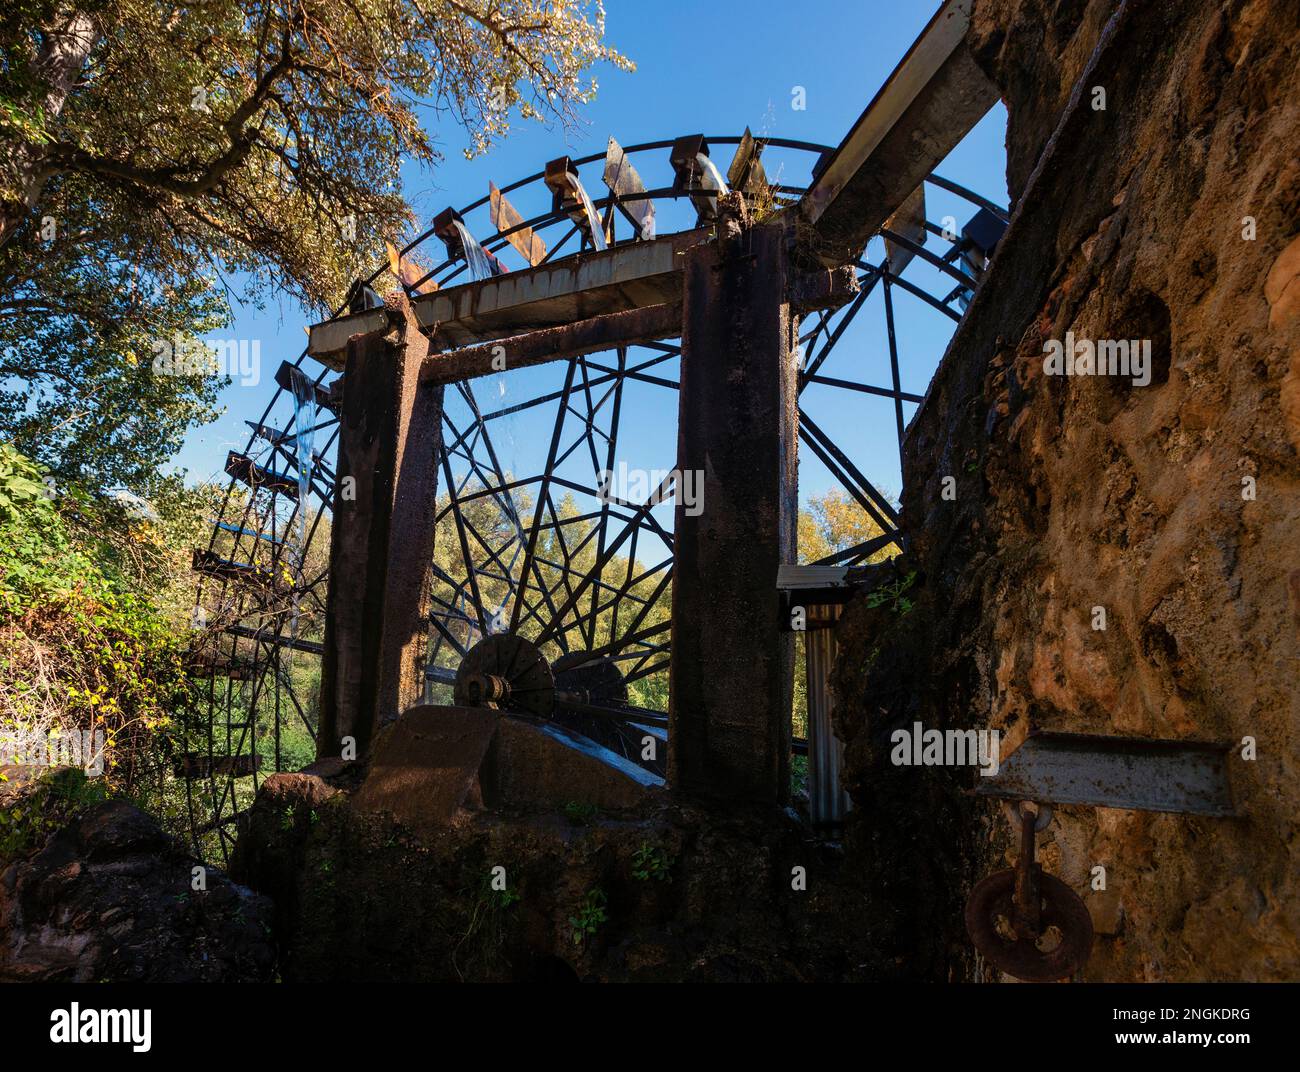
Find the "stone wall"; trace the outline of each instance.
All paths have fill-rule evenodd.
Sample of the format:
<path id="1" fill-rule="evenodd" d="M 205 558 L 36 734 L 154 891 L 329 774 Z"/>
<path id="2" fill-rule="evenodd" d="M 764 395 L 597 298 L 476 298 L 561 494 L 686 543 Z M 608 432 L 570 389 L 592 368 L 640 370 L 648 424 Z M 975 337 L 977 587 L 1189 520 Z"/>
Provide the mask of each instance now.
<path id="1" fill-rule="evenodd" d="M 969 952 L 959 910 L 972 881 L 1014 858 L 1003 808 L 970 799 L 973 772 L 891 766 L 889 731 L 910 724 L 999 728 L 1004 758 L 1033 729 L 1187 739 L 1257 740 L 1258 759 L 1231 763 L 1239 820 L 1064 807 L 1040 842 L 1040 859 L 1087 900 L 1099 932 L 1086 980 L 1300 979 L 1300 842 L 1297 838 L 1300 583 L 1300 189 L 1300 8 L 1291 0 L 1137 2 L 978 0 L 970 37 L 976 59 L 1002 90 L 1009 111 L 1008 176 L 1016 211 L 989 278 L 957 332 L 906 439 L 903 501 L 915 606 L 903 613 L 855 602 L 842 619 L 836 682 L 848 755 L 846 780 L 858 806 L 850 843 L 866 852 L 879 912 L 894 920 L 894 945 L 923 978 L 991 975 Z M 1154 371 L 1147 387 L 1119 377 L 1046 377 L 1042 344 L 1070 331 L 1079 339 L 1151 339 Z M 1088 888 L 1096 864 L 1108 869 L 1106 894 Z M 1093 629 L 1094 607 L 1106 608 L 1106 629 Z M 944 477 L 955 477 L 956 500 L 943 498 Z"/>

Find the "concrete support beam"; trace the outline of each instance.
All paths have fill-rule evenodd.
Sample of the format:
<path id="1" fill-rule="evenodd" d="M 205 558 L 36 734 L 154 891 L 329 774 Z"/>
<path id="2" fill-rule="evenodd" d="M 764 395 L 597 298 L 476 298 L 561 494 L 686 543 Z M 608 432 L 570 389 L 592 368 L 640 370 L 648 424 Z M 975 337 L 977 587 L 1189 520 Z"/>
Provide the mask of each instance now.
<path id="1" fill-rule="evenodd" d="M 849 264 L 881 226 L 996 102 L 999 93 L 971 58 L 965 39 L 973 0 L 946 0 L 845 138 L 800 203 L 801 231 L 808 251 L 823 264 Z"/>
<path id="2" fill-rule="evenodd" d="M 428 590 L 425 577 L 433 552 L 437 464 L 441 447 L 442 385 L 420 383 L 419 376 L 428 344 L 404 298 L 384 311 L 384 330 L 351 337 L 347 343 L 346 390 L 341 408 L 336 499 L 333 514 L 325 644 L 322 668 L 318 758 L 340 757 L 342 737 L 355 738 L 358 758 L 364 757 L 376 730 L 422 699 L 426 639 Z"/>
<path id="3" fill-rule="evenodd" d="M 678 791 L 737 802 L 780 803 L 788 799 L 793 667 L 793 635 L 782 630 L 776 581 L 780 565 L 794 561 L 797 511 L 797 317 L 791 312 L 785 241 L 780 223 L 754 227 L 724 241 L 686 254 L 679 427 L 679 468 L 703 473 L 703 512 L 693 518 L 677 503 L 673 589 L 673 653 L 670 688 L 669 782 Z"/>

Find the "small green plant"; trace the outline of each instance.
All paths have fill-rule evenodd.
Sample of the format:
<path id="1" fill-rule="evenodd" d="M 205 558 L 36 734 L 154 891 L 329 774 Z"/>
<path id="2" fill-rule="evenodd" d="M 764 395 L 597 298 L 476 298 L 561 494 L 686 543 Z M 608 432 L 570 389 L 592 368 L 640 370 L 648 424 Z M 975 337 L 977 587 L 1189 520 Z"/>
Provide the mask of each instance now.
<path id="1" fill-rule="evenodd" d="M 904 615 L 914 607 L 914 601 L 903 594 L 912 587 L 916 577 L 916 571 L 911 571 L 898 581 L 877 588 L 867 596 L 867 607 L 874 609 L 885 606 L 892 612 L 900 616 Z"/>
<path id="2" fill-rule="evenodd" d="M 63 827 L 85 809 L 109 798 L 108 786 L 103 778 L 89 778 L 84 771 L 76 768 L 64 768 L 41 775 L 40 785 L 19 804 L 0 810 L 0 862 L 22 855 L 44 843 L 48 836 Z"/>
<path id="3" fill-rule="evenodd" d="M 576 914 L 570 916 L 568 920 L 572 928 L 572 941 L 575 946 L 580 945 L 595 935 L 601 924 L 607 922 L 607 916 L 605 911 L 606 895 L 599 887 L 587 892 Z"/>
<path id="4" fill-rule="evenodd" d="M 564 813 L 569 820 L 576 825 L 588 825 L 594 820 L 598 813 L 598 808 L 594 805 L 571 801 L 564 805 Z"/>
<path id="5" fill-rule="evenodd" d="M 637 881 L 648 881 L 671 882 L 671 868 L 674 860 L 662 847 L 643 841 L 632 857 L 633 866 L 632 875 Z"/>

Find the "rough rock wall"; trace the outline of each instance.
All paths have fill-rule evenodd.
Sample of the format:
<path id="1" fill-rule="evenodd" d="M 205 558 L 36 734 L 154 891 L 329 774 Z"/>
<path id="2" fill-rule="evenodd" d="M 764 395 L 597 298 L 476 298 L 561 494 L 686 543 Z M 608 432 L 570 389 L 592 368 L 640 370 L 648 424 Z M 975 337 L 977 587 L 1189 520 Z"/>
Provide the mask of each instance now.
<path id="1" fill-rule="evenodd" d="M 83 808 L 70 801 L 75 791 L 67 788 L 76 771 L 0 766 L 0 799 L 8 850 L 0 860 L 0 982 L 266 982 L 274 975 L 275 959 L 270 933 L 271 905 L 267 899 L 233 883 L 214 868 L 207 869 L 205 890 L 193 889 L 194 860 L 163 833 L 156 820 L 124 800 L 105 800 Z M 27 829 L 33 835 L 16 847 L 13 834 Z"/>
<path id="2" fill-rule="evenodd" d="M 273 899 L 281 976 L 286 982 L 623 981 L 859 981 L 882 977 L 892 966 L 876 962 L 869 917 L 854 910 L 862 901 L 859 871 L 777 808 L 748 814 L 705 811 L 660 795 L 636 809 L 538 808 L 479 811 L 440 829 L 416 830 L 359 806 L 346 780 L 306 773 L 273 775 L 263 783 L 231 861 L 232 875 Z"/>
<path id="3" fill-rule="evenodd" d="M 919 975 L 986 974 L 961 934 L 960 903 L 973 878 L 1010 863 L 1008 825 L 1000 807 L 970 801 L 971 771 L 892 767 L 888 732 L 899 725 L 992 727 L 1004 732 L 1003 757 L 1033 728 L 1187 739 L 1258 740 L 1258 759 L 1231 764 L 1242 819 L 1223 820 L 1068 807 L 1040 839 L 1040 859 L 1088 901 L 1099 932 L 1086 980 L 1300 979 L 1299 783 L 1300 465 L 1300 8 L 1291 0 L 1170 0 L 1161 4 L 978 0 L 970 37 L 976 59 L 1002 90 L 1009 110 L 1009 180 L 1017 209 L 990 276 L 955 337 L 905 443 L 904 506 L 916 605 L 901 616 L 854 603 L 841 622 L 837 677 L 850 787 L 860 805 L 852 839 L 869 850 L 873 880 Z M 1044 376 L 1043 344 L 1070 331 L 1079 339 L 1151 339 L 1154 370 L 1147 387 L 1120 377 Z M 924 818 L 901 825 L 899 797 L 922 801 Z M 1088 889 L 1092 866 L 1108 869 L 1106 894 Z M 944 477 L 956 478 L 956 500 L 942 497 Z M 1106 608 L 1106 629 L 1093 629 L 1094 607 Z M 1105 88 L 1106 108 L 1094 109 L 1093 86 Z"/>

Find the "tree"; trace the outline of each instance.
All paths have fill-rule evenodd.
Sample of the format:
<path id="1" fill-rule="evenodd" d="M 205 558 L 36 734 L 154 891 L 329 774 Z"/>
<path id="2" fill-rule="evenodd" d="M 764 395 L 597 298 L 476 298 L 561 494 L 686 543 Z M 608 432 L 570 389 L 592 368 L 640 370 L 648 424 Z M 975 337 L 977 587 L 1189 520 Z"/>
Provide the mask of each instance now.
<path id="1" fill-rule="evenodd" d="M 131 0 L 19 0 L 17 16 L 0 37 L 7 58 L 0 123 L 8 150 L 0 172 L 0 239 L 8 239 L 41 201 L 52 179 L 77 175 L 93 184 L 93 196 L 124 200 L 151 230 L 163 229 L 189 262 L 225 271 L 275 268 L 278 281 L 311 302 L 337 299 L 362 262 L 414 219 L 398 185 L 403 159 L 432 163 L 439 157 L 418 113 L 449 114 L 469 131 L 477 152 L 508 130 L 510 114 L 567 119 L 594 93 L 595 81 L 584 76 L 598 60 L 629 68 L 629 62 L 602 43 L 604 8 L 571 0 L 207 0 L 188 4 Z"/>
<path id="2" fill-rule="evenodd" d="M 214 331 L 228 322 L 231 287 L 254 302 L 279 289 L 318 308 L 337 304 L 353 277 L 381 261 L 384 240 L 405 234 L 416 219 L 399 186 L 402 162 L 436 163 L 440 156 L 423 121 L 445 115 L 468 129 L 475 152 L 507 132 L 511 115 L 568 121 L 595 90 L 588 71 L 598 61 L 629 69 L 627 60 L 603 44 L 603 8 L 573 0 L 10 0 L 0 38 L 0 426 L 0 434 L 59 475 L 98 488 L 120 485 L 147 495 L 162 462 L 174 453 L 188 428 L 211 418 L 220 380 L 204 374 L 157 375 L 151 365 L 160 345 Z"/>
<path id="3" fill-rule="evenodd" d="M 176 453 L 187 430 L 214 417 L 217 393 L 224 381 L 197 371 L 184 375 L 159 375 L 154 370 L 155 342 L 214 331 L 228 320 L 225 304 L 207 276 L 185 272 L 175 261 L 166 236 L 152 232 L 118 199 L 92 199 L 79 176 L 54 179 L 45 193 L 45 210 L 58 220 L 52 231 L 28 218 L 0 252 L 0 437 L 50 469 L 57 480 L 97 489 L 124 487 L 150 497 L 158 491 L 159 469 Z"/>
<path id="4" fill-rule="evenodd" d="M 832 489 L 820 495 L 810 496 L 807 510 L 800 509 L 798 520 L 798 545 L 800 562 L 812 563 L 881 535 L 882 530 L 864 509 L 839 489 Z M 889 557 L 895 551 L 888 547 L 874 554 L 868 561 L 879 561 Z"/>

